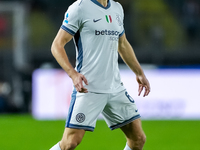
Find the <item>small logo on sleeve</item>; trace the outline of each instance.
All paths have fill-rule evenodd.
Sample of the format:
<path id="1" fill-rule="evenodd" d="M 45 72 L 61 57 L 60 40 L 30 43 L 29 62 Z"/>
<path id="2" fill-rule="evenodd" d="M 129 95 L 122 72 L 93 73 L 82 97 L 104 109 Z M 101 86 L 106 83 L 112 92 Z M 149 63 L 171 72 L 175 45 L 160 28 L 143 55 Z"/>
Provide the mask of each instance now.
<path id="1" fill-rule="evenodd" d="M 68 20 L 69 14 L 67 12 L 64 22 L 68 24 L 69 21 Z"/>

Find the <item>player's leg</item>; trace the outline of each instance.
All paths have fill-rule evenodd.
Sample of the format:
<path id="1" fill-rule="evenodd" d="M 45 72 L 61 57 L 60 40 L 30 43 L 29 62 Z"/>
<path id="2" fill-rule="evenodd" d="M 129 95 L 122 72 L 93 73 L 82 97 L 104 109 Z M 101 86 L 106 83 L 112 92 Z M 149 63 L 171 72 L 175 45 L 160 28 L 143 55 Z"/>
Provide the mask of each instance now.
<path id="1" fill-rule="evenodd" d="M 65 128 L 65 129 L 62 140 L 61 139 L 60 144 L 61 150 L 74 150 L 78 144 L 80 144 L 85 133 L 85 130 L 81 129 L 75 129 L 69 128 Z"/>
<path id="2" fill-rule="evenodd" d="M 50 150 L 74 150 L 80 143 L 85 133 L 85 130 L 81 129 L 75 129 L 69 128 L 65 128 L 65 130 L 61 141 L 52 147 Z"/>
<path id="3" fill-rule="evenodd" d="M 140 115 L 136 106 L 134 99 L 128 94 L 126 90 L 125 90 L 118 93 L 114 93 L 110 94 L 110 98 L 102 113 L 105 119 L 105 120 L 112 131 L 113 130 L 119 128 L 124 132 L 127 138 L 127 145 L 125 149 L 123 150 L 141 150 L 144 144 L 145 140 L 145 135 L 142 129 L 141 124 Z"/>
<path id="4" fill-rule="evenodd" d="M 124 133 L 126 136 L 127 140 L 127 144 L 124 150 L 142 150 L 145 142 L 146 141 L 146 137 L 141 125 L 141 120 L 139 119 L 137 119 L 128 124 L 120 128 Z"/>
<path id="5" fill-rule="evenodd" d="M 56 148 L 50 150 L 73 150 L 81 141 L 85 133 L 85 131 L 93 131 L 95 127 L 97 119 L 97 118 L 102 111 L 104 107 L 106 104 L 108 95 L 106 94 L 86 93 L 78 93 L 76 92 L 72 94 L 72 97 L 69 110 L 68 115 L 66 122 L 66 127 L 64 132 L 63 137 L 59 144 L 55 145 Z"/>

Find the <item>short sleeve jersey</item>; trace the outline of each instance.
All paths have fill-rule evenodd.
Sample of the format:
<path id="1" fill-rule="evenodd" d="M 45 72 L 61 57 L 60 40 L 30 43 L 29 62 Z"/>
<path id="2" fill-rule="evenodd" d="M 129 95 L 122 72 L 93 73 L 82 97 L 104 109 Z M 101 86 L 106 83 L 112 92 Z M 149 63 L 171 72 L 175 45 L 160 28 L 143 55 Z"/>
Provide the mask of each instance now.
<path id="1" fill-rule="evenodd" d="M 76 49 L 76 70 L 80 73 L 84 75 L 88 81 L 88 85 L 84 85 L 88 90 L 90 92 L 103 93 L 107 93 L 118 92 L 124 90 L 121 80 L 118 64 L 118 45 L 119 37 L 123 35 L 124 33 L 123 21 L 124 15 L 122 6 L 117 2 L 110 0 L 108 1 L 108 5 L 105 7 L 101 5 L 98 1 L 94 0 L 78 0 L 70 6 L 65 14 L 65 17 L 61 28 L 70 34 L 74 36 L 74 41 Z"/>

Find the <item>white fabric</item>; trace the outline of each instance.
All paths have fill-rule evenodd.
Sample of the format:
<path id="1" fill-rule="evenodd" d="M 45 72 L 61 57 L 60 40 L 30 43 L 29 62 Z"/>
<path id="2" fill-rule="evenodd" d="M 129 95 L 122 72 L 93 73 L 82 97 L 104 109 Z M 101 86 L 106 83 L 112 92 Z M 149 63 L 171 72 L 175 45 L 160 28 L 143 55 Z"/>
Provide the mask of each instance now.
<path id="1" fill-rule="evenodd" d="M 100 3 L 95 0 L 78 0 L 70 6 L 65 14 L 65 18 L 61 27 L 62 29 L 71 34 L 74 35 L 74 40 L 76 48 L 76 58 L 77 56 L 76 65 L 76 70 L 85 76 L 88 81 L 89 85 L 84 85 L 90 92 L 103 93 L 107 93 L 118 92 L 124 90 L 124 88 L 121 83 L 121 79 L 118 66 L 118 43 L 119 37 L 124 34 L 123 20 L 124 16 L 122 6 L 118 3 L 112 0 L 109 0 L 108 7 L 103 7 Z"/>
<path id="2" fill-rule="evenodd" d="M 128 94 L 125 89 L 124 91 L 119 92 L 115 93 L 102 93 L 104 94 L 96 93 L 90 93 L 92 92 L 84 93 L 74 93 L 72 96 L 71 104 L 69 105 L 73 106 L 73 108 L 71 107 L 69 111 L 68 116 L 66 123 L 66 127 L 73 128 L 82 129 L 90 131 L 93 131 L 95 127 L 97 119 L 101 112 L 107 124 L 110 128 L 112 130 L 119 128 L 139 118 L 140 118 L 140 116 L 138 110 L 134 101 Z"/>
<path id="3" fill-rule="evenodd" d="M 125 150 L 132 150 L 128 145 L 127 143 L 124 149 Z"/>
<path id="4" fill-rule="evenodd" d="M 57 144 L 53 146 L 50 150 L 61 150 L 61 149 L 59 145 L 59 141 Z"/>

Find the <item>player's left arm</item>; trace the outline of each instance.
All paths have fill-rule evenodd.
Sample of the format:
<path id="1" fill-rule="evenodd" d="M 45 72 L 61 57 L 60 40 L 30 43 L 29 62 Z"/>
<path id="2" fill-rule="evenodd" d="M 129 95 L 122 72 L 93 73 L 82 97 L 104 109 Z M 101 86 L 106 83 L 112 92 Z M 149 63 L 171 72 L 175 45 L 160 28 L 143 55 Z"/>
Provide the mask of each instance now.
<path id="1" fill-rule="evenodd" d="M 144 97 L 148 95 L 150 91 L 150 86 L 149 82 L 146 77 L 136 57 L 134 51 L 132 47 L 128 41 L 126 37 L 125 32 L 119 39 L 119 44 L 118 51 L 121 57 L 124 61 L 136 75 L 136 79 L 139 85 L 139 89 L 138 90 L 139 94 L 137 95 L 140 95 L 143 89 L 144 88 L 145 88 Z"/>

